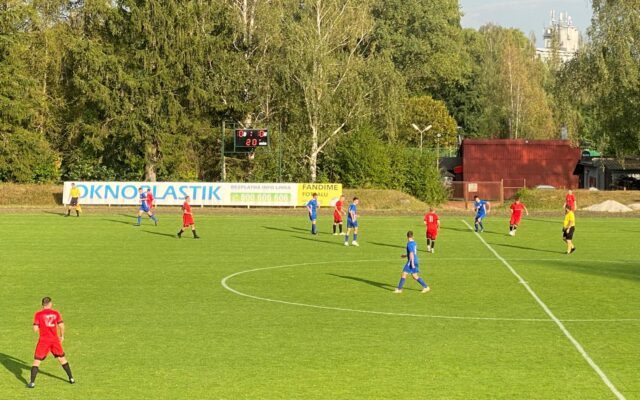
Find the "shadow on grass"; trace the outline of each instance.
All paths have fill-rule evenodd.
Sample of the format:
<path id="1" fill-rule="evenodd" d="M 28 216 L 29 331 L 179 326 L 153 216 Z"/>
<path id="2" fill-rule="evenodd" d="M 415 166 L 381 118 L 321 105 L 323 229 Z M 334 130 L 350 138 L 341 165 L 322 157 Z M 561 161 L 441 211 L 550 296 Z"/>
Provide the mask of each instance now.
<path id="1" fill-rule="evenodd" d="M 534 251 L 547 253 L 558 254 L 565 254 L 565 252 L 563 251 L 555 251 L 536 248 L 530 247 L 520 246 L 508 244 L 488 243 L 492 246 L 504 247 L 517 249 Z"/>
<path id="2" fill-rule="evenodd" d="M 342 240 L 340 241 L 333 241 L 323 240 L 316 237 L 309 237 L 295 236 L 291 236 L 293 237 L 302 240 L 330 244 L 340 246 L 344 246 L 344 242 Z"/>
<path id="3" fill-rule="evenodd" d="M 0 364 L 6 369 L 13 374 L 16 379 L 26 385 L 28 382 L 26 378 L 22 375 L 29 375 L 30 373 L 31 365 L 21 360 L 6 354 L 0 352 Z M 61 380 L 66 382 L 66 379 L 40 370 L 39 373 L 46 376 Z"/>
<path id="4" fill-rule="evenodd" d="M 143 230 L 143 232 L 154 235 L 163 236 L 173 238 L 177 238 L 177 235 L 165 233 L 160 232 L 156 232 L 147 230 Z"/>
<path id="5" fill-rule="evenodd" d="M 462 232 L 469 232 L 471 231 L 467 228 L 459 228 L 444 226 L 443 226 L 439 229 L 444 230 L 446 230 Z"/>
<path id="6" fill-rule="evenodd" d="M 630 280 L 640 281 L 640 261 L 633 261 L 622 263 L 615 263 L 603 261 L 573 262 L 569 261 L 574 257 L 577 252 L 572 255 L 567 257 L 567 262 L 555 262 L 542 260 L 538 261 L 528 261 L 528 263 L 538 264 L 542 266 L 559 270 L 575 272 L 582 274 Z"/>
<path id="7" fill-rule="evenodd" d="M 135 223 L 120 220 L 110 219 L 103 219 L 101 220 L 110 222 L 123 224 L 131 226 L 135 225 L 133 224 Z"/>
<path id="8" fill-rule="evenodd" d="M 270 230 L 285 232 L 292 233 L 297 233 L 295 234 L 301 233 L 297 230 L 294 230 L 281 228 L 266 226 L 262 226 L 262 228 Z"/>
<path id="9" fill-rule="evenodd" d="M 326 274 L 332 276 L 343 279 L 350 280 L 363 283 L 368 285 L 373 286 L 386 291 L 393 291 L 397 287 L 386 283 L 377 282 L 362 278 L 351 276 L 341 275 L 330 273 Z M 406 288 L 405 286 L 404 290 L 411 290 L 416 291 L 419 289 Z"/>
<path id="10" fill-rule="evenodd" d="M 394 248 L 399 249 L 406 250 L 406 247 L 404 246 L 390 244 L 377 242 L 367 242 L 370 244 L 377 246 Z"/>

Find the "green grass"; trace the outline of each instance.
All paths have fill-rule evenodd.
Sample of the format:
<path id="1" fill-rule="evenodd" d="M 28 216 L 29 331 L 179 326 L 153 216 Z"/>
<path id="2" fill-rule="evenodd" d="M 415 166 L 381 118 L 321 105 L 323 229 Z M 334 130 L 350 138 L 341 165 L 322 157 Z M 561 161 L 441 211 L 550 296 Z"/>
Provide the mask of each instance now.
<path id="1" fill-rule="evenodd" d="M 361 217 L 360 248 L 341 246 L 341 239 L 329 235 L 329 216 L 321 215 L 321 236 L 312 239 L 303 210 L 299 217 L 244 215 L 195 215 L 201 240 L 174 238 L 181 216 L 159 212 L 161 225 L 134 228 L 132 216 L 110 214 L 67 218 L 51 215 L 0 215 L 0 399 L 370 399 L 374 398 L 485 399 L 612 399 L 614 395 L 508 269 L 466 227 L 459 217 L 444 218 L 436 255 L 426 254 L 421 217 Z M 578 250 L 571 256 L 564 255 L 558 219 L 525 218 L 517 237 L 505 236 L 506 219 L 488 218 L 484 239 L 517 270 L 560 320 L 573 335 L 627 399 L 640 399 L 640 269 L 639 252 L 640 229 L 635 219 L 579 219 L 575 240 Z M 64 372 L 50 356 L 43 364 L 34 392 L 24 388 L 36 340 L 31 331 L 31 319 L 42 296 L 51 295 L 67 326 L 65 349 L 78 383 L 73 386 L 63 382 Z M 411 280 L 402 295 L 391 294 L 403 264 L 404 234 L 410 228 L 418 233 L 422 273 L 434 291 L 423 296 Z M 244 273 L 228 279 L 229 287 L 256 297 L 328 307 L 324 309 L 244 298 L 223 288 L 220 280 L 236 272 L 291 264 L 295 266 Z M 428 317 L 435 316 L 464 317 L 459 319 Z M 336 310 L 351 309 L 375 313 Z"/>

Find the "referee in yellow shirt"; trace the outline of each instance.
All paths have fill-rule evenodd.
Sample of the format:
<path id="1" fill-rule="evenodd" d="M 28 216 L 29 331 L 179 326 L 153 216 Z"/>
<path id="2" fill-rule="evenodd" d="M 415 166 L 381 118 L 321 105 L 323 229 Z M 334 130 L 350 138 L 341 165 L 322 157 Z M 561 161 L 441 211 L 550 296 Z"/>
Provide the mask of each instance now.
<path id="1" fill-rule="evenodd" d="M 80 215 L 81 208 L 78 201 L 80 196 L 80 190 L 76 187 L 75 183 L 71 183 L 70 197 L 69 206 L 67 212 L 66 217 L 69 217 L 71 212 L 72 207 L 75 207 L 75 209 L 77 217 L 81 216 Z"/>
<path id="2" fill-rule="evenodd" d="M 565 205 L 565 216 L 563 226 L 563 239 L 567 244 L 567 254 L 573 253 L 576 249 L 573 243 L 573 237 L 575 230 L 575 215 L 570 205 Z"/>

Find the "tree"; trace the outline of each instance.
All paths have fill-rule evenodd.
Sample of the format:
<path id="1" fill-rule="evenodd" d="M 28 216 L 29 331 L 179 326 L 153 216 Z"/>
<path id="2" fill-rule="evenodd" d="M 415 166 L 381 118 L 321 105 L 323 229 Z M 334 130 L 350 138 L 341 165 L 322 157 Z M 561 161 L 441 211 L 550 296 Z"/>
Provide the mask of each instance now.
<path id="1" fill-rule="evenodd" d="M 457 126 L 456 122 L 450 115 L 444 102 L 432 98 L 428 96 L 419 96 L 409 98 L 405 104 L 404 122 L 402 131 L 407 142 L 414 146 L 419 145 L 426 145 L 434 148 L 437 144 L 443 146 L 451 146 L 457 143 Z M 415 130 L 412 126 L 414 124 L 422 130 L 428 126 L 432 127 L 429 131 L 424 134 L 421 143 L 420 133 Z"/>
<path id="2" fill-rule="evenodd" d="M 295 1 L 291 12 L 292 18 L 287 25 L 287 45 L 284 49 L 297 94 L 301 98 L 306 128 L 309 132 L 309 147 L 306 153 L 311 181 L 315 182 L 318 176 L 318 158 L 328 144 L 339 134 L 348 132 L 361 115 L 365 100 L 368 95 L 363 75 L 367 65 L 366 50 L 366 40 L 371 33 L 372 23 L 369 17 L 369 5 L 366 0 L 314 0 L 301 2 Z"/>

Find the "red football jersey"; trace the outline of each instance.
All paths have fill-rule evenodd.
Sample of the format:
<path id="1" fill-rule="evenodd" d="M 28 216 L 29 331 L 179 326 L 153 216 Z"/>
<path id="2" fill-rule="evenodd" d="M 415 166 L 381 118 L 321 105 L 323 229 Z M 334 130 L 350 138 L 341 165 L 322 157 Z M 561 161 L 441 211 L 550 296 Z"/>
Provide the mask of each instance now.
<path id="1" fill-rule="evenodd" d="M 517 218 L 520 218 L 525 207 L 526 206 L 522 203 L 512 203 L 510 207 L 513 212 L 512 215 Z"/>
<path id="2" fill-rule="evenodd" d="M 189 203 L 185 202 L 184 202 L 182 206 L 183 212 L 186 216 L 186 214 L 191 214 L 191 208 Z"/>
<path id="3" fill-rule="evenodd" d="M 339 200 L 338 200 L 335 205 L 335 211 L 342 212 L 343 202 Z"/>
<path id="4" fill-rule="evenodd" d="M 571 194 L 567 194 L 566 199 L 566 204 L 572 207 L 574 206 L 575 202 L 575 195 Z"/>
<path id="5" fill-rule="evenodd" d="M 154 197 L 152 193 L 153 192 L 147 192 L 147 204 L 150 208 L 153 205 Z"/>
<path id="6" fill-rule="evenodd" d="M 426 214 L 425 213 L 424 220 L 427 226 L 427 229 L 432 230 L 433 230 L 437 229 L 438 225 L 439 218 L 437 214 L 435 212 L 431 212 Z"/>
<path id="7" fill-rule="evenodd" d="M 57 330 L 58 324 L 63 322 L 61 315 L 58 311 L 51 309 L 43 309 L 35 314 L 33 324 L 38 326 L 39 328 L 40 341 L 59 341 Z"/>

